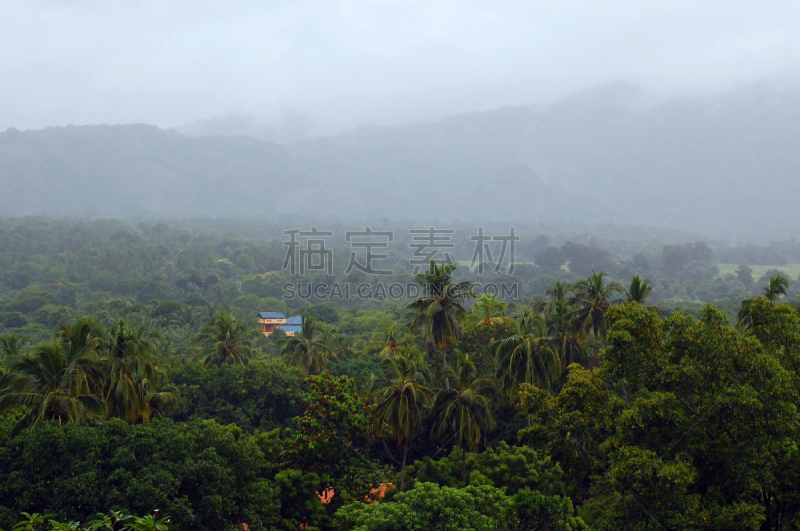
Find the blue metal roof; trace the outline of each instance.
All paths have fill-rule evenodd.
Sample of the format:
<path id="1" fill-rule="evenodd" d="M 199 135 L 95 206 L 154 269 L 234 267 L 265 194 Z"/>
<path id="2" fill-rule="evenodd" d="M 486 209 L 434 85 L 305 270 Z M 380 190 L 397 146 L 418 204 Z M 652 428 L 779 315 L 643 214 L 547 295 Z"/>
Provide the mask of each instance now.
<path id="1" fill-rule="evenodd" d="M 286 318 L 286 324 L 289 325 L 301 325 L 302 321 L 302 317 L 300 315 L 297 315 Z"/>
<path id="2" fill-rule="evenodd" d="M 259 318 L 264 319 L 284 319 L 285 317 L 283 313 L 279 312 L 260 312 L 258 315 Z"/>
<path id="3" fill-rule="evenodd" d="M 302 327 L 298 325 L 282 325 L 278 327 L 285 332 L 298 332 L 302 330 Z"/>

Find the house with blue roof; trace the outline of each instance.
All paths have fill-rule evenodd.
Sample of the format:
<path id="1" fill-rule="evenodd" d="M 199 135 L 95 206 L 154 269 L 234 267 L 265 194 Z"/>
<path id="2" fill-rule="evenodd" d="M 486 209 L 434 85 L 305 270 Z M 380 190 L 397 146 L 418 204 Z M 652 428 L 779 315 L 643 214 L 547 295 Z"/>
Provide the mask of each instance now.
<path id="1" fill-rule="evenodd" d="M 262 327 L 262 332 L 265 336 L 269 337 L 275 330 L 279 328 L 288 336 L 292 336 L 301 330 L 302 317 L 297 315 L 286 318 L 284 314 L 280 312 L 260 312 L 257 314 L 258 322 Z"/>

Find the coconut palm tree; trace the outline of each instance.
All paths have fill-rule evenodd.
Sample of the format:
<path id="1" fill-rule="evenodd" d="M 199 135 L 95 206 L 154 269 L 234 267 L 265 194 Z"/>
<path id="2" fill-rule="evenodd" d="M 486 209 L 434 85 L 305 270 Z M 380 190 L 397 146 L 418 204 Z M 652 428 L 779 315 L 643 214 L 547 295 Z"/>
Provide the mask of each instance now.
<path id="1" fill-rule="evenodd" d="M 635 275 L 631 281 L 629 288 L 625 291 L 627 302 L 636 302 L 642 305 L 650 294 L 652 290 L 649 280 L 643 279 L 638 275 Z"/>
<path id="2" fill-rule="evenodd" d="M 384 357 L 395 356 L 402 345 L 409 342 L 414 338 L 409 333 L 407 328 L 395 321 L 390 319 L 384 319 L 377 328 L 373 334 L 372 340 L 367 343 L 367 348 L 372 349 L 380 349 L 378 355 Z"/>
<path id="3" fill-rule="evenodd" d="M 576 329 L 576 324 L 573 318 L 573 309 L 568 300 L 563 298 L 554 302 L 551 310 L 546 316 L 548 330 L 558 351 L 561 366 L 563 370 L 573 363 L 585 364 L 587 359 L 585 349 Z M 561 373 L 564 378 L 565 372 Z"/>
<path id="4" fill-rule="evenodd" d="M 328 353 L 328 359 L 337 360 L 341 358 L 345 358 L 353 353 L 351 342 L 348 336 L 339 334 L 338 330 L 332 325 L 320 322 L 319 325 L 321 336 L 320 341 L 327 347 Z"/>
<path id="5" fill-rule="evenodd" d="M 527 383 L 536 385 L 544 389 L 550 389 L 553 381 L 561 374 L 561 364 L 558 347 L 550 333 L 545 318 L 540 314 L 527 313 L 517 319 L 517 327 L 515 333 L 509 337 L 492 343 L 492 347 L 495 351 L 497 371 L 497 379 L 502 389 L 508 394 L 510 399 L 514 402 L 520 384 Z"/>
<path id="6" fill-rule="evenodd" d="M 54 340 L 36 345 L 29 354 L 11 359 L 8 363 L 8 373 L 0 376 L 0 409 L 15 407 L 25 408 L 25 413 L 15 426 L 14 432 L 24 427 L 36 427 L 47 420 L 56 420 L 60 424 L 68 422 L 78 422 L 90 413 L 102 409 L 102 400 L 94 392 L 100 376 L 97 357 L 94 352 L 83 349 L 74 350 L 66 348 L 60 340 Z"/>
<path id="7" fill-rule="evenodd" d="M 282 339 L 281 354 L 287 357 L 287 364 L 301 368 L 308 373 L 312 371 L 321 372 L 327 370 L 328 360 L 336 358 L 336 353 L 329 344 L 330 337 L 325 338 L 320 323 L 310 316 L 303 316 L 301 322 L 301 329 L 292 336 L 288 336 Z"/>
<path id="8" fill-rule="evenodd" d="M 185 305 L 180 307 L 179 311 L 171 315 L 167 323 L 168 326 L 179 327 L 188 327 L 191 329 L 196 330 L 202 321 L 203 312 L 195 309 L 187 305 Z"/>
<path id="9" fill-rule="evenodd" d="M 491 327 L 497 325 L 504 324 L 512 320 L 504 315 L 508 308 L 504 301 L 493 294 L 483 294 L 478 297 L 473 306 L 470 313 L 470 324 L 475 327 Z"/>
<path id="10" fill-rule="evenodd" d="M 415 280 L 422 290 L 421 295 L 406 306 L 406 310 L 416 315 L 411 324 L 412 331 L 422 331 L 426 340 L 442 353 L 443 368 L 447 368 L 447 361 L 446 352 L 448 347 L 457 341 L 460 326 L 467 314 L 464 304 L 468 299 L 476 298 L 470 281 L 454 282 L 452 273 L 456 266 L 450 263 L 438 265 L 432 260 L 429 269 L 425 272 L 415 276 Z"/>
<path id="11" fill-rule="evenodd" d="M 105 348 L 105 334 L 101 326 L 89 317 L 82 317 L 71 323 L 59 325 L 55 331 L 56 339 L 60 341 L 67 352 L 70 358 L 89 356 L 99 356 Z"/>
<path id="12" fill-rule="evenodd" d="M 129 419 L 130 421 L 135 423 L 140 422 L 146 424 L 154 417 L 163 418 L 164 409 L 180 402 L 180 396 L 177 387 L 172 384 L 166 384 L 162 383 L 161 377 L 156 371 L 153 380 L 144 379 L 139 381 L 138 385 L 142 392 L 144 399 L 144 406 L 140 410 L 136 412 L 136 416 Z"/>
<path id="13" fill-rule="evenodd" d="M 223 311 L 215 315 L 202 329 L 197 337 L 197 341 L 205 346 L 200 354 L 206 365 L 239 364 L 245 365 L 249 359 L 252 351 L 251 338 L 252 334 L 250 329 L 228 312 Z"/>
<path id="14" fill-rule="evenodd" d="M 396 355 L 388 358 L 383 361 L 387 377 L 372 380 L 368 386 L 369 393 L 377 405 L 373 412 L 379 435 L 387 434 L 393 438 L 397 444 L 403 448 L 402 462 L 397 460 L 389 454 L 401 467 L 400 490 L 404 490 L 404 484 L 408 447 L 416 429 L 421 422 L 422 410 L 431 406 L 433 394 L 430 388 L 430 375 L 424 365 L 421 353 L 415 348 L 406 348 L 400 350 Z"/>
<path id="15" fill-rule="evenodd" d="M 774 303 L 781 298 L 786 296 L 790 281 L 785 274 L 780 272 L 770 277 L 768 285 L 764 287 L 759 297 L 762 297 L 771 302 Z M 752 325 L 751 310 L 754 299 L 744 299 L 737 314 L 737 327 L 743 330 L 747 329 Z"/>
<path id="16" fill-rule="evenodd" d="M 466 484 L 466 451 L 475 452 L 486 433 L 493 428 L 494 422 L 491 412 L 489 393 L 495 391 L 495 380 L 479 376 L 475 366 L 466 354 L 459 353 L 455 367 L 446 369 L 447 376 L 452 382 L 451 387 L 442 389 L 437 393 L 436 406 L 438 413 L 434 427 L 434 432 L 439 438 L 451 431 L 456 445 L 462 452 L 462 482 Z"/>
<path id="17" fill-rule="evenodd" d="M 778 272 L 778 273 L 770 277 L 768 285 L 763 289 L 761 295 L 771 302 L 775 303 L 778 299 L 786 296 L 790 282 L 788 278 L 784 273 Z"/>
<path id="18" fill-rule="evenodd" d="M 605 314 L 611 305 L 616 303 L 619 299 L 614 299 L 615 295 L 625 290 L 616 282 L 607 282 L 604 278 L 608 275 L 604 272 L 596 273 L 592 269 L 592 273 L 587 279 L 577 282 L 574 286 L 574 293 L 570 302 L 574 309 L 574 319 L 578 328 L 586 335 L 592 334 L 598 339 L 605 342 L 608 325 Z"/>
<path id="19" fill-rule="evenodd" d="M 106 406 L 105 418 L 135 419 L 141 417 L 142 411 L 147 410 L 147 393 L 142 383 L 155 381 L 156 375 L 155 368 L 152 362 L 154 354 L 154 340 L 157 336 L 142 326 L 128 325 L 121 319 L 118 326 L 113 327 L 110 333 L 106 353 L 102 356 L 101 363 L 107 376 L 103 388 L 103 394 Z"/>
<path id="20" fill-rule="evenodd" d="M 559 280 L 553 282 L 552 286 L 546 289 L 545 294 L 545 300 L 536 305 L 536 311 L 548 314 L 552 312 L 559 301 L 567 299 L 573 289 L 571 285 L 565 281 L 557 281 Z"/>
<path id="21" fill-rule="evenodd" d="M 0 356 L 7 360 L 23 355 L 23 346 L 27 341 L 27 337 L 17 334 L 10 333 L 0 336 Z"/>

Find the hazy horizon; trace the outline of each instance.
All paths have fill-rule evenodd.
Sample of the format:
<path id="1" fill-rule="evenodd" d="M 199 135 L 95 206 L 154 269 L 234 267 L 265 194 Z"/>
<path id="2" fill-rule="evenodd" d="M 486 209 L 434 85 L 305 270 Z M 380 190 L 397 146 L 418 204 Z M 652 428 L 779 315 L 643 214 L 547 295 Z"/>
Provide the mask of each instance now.
<path id="1" fill-rule="evenodd" d="M 0 132 L 0 184 L 0 215 L 88 215 L 93 217 L 271 215 L 312 212 L 321 217 L 507 221 L 592 226 L 604 223 L 678 230 L 738 241 L 800 237 L 800 183 L 796 180 L 800 76 L 793 51 L 800 48 L 800 6 L 776 4 L 767 9 L 743 3 L 644 2 L 531 4 L 513 1 L 491 6 L 469 0 L 456 4 L 428 0 L 369 4 L 300 2 L 292 5 L 198 0 L 168 4 L 136 1 L 71 5 L 36 2 L 9 6 L 0 41 Z M 107 128 L 96 124 L 144 124 Z"/>
<path id="2" fill-rule="evenodd" d="M 777 4 L 768 10 L 741 3 L 623 2 L 602 6 L 567 3 L 535 6 L 513 1 L 489 7 L 480 3 L 392 2 L 362 6 L 345 2 L 274 5 L 246 2 L 220 4 L 195 0 L 162 5 L 154 2 L 59 4 L 37 2 L 8 6 L 0 56 L 0 128 L 34 129 L 71 124 L 149 123 L 164 128 L 186 128 L 197 122 L 254 121 L 244 127 L 290 139 L 305 127 L 304 137 L 343 133 L 364 125 L 404 125 L 472 111 L 486 111 L 509 105 L 556 104 L 562 97 L 613 82 L 633 83 L 658 100 L 677 96 L 722 94 L 761 81 L 797 88 L 800 77 L 791 50 L 799 48 L 800 39 L 793 30 L 800 15 L 798 6 Z"/>

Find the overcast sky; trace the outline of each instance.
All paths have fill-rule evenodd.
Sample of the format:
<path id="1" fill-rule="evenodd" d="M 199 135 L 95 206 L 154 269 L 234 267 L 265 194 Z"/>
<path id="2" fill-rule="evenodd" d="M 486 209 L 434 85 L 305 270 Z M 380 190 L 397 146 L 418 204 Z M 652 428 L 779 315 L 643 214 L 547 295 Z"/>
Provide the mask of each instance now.
<path id="1" fill-rule="evenodd" d="M 681 93 L 718 91 L 765 79 L 792 85 L 797 79 L 800 50 L 800 4 L 788 0 L 751 2 L 653 0 L 620 2 L 421 0 L 341 2 L 330 0 L 307 1 L 135 0 L 63 2 L 45 1 L 15 2 L 3 1 L 0 39 L 0 128 L 41 128 L 50 125 L 141 122 L 170 127 L 219 116 L 250 114 L 268 128 L 283 120 L 304 125 L 314 119 L 308 130 L 317 134 L 344 130 L 363 123 L 395 124 L 502 106 L 557 101 L 568 93 L 619 80 L 643 84 L 662 96 Z"/>

